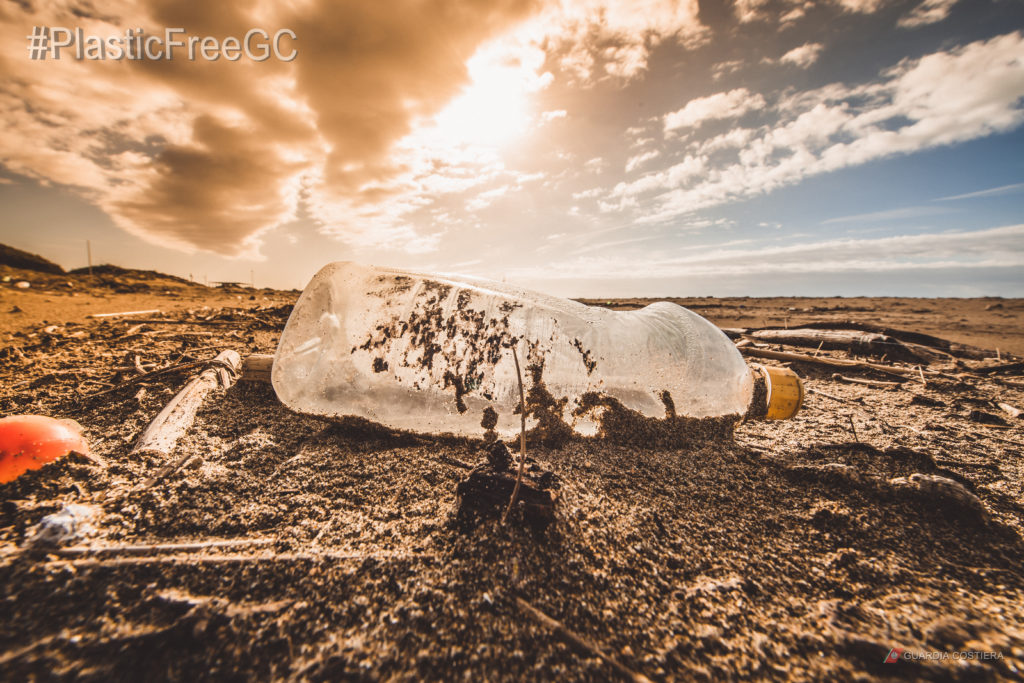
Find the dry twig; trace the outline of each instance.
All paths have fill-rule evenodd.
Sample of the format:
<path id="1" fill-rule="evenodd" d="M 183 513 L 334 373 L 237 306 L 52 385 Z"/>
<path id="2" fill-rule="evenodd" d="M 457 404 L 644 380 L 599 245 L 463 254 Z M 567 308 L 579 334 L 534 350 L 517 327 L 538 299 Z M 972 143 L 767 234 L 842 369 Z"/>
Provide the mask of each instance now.
<path id="1" fill-rule="evenodd" d="M 744 355 L 754 357 L 786 361 L 801 362 L 826 366 L 875 371 L 893 375 L 899 377 L 909 377 L 914 375 L 912 369 L 866 362 L 811 356 L 807 354 L 774 351 L 766 349 L 744 347 L 739 350 Z M 935 375 L 940 374 L 930 370 L 928 374 Z"/>
<path id="2" fill-rule="evenodd" d="M 521 445 L 520 460 L 517 478 L 514 488 L 507 507 L 502 517 L 502 524 L 505 524 L 517 498 L 520 488 L 525 468 L 526 454 L 526 446 L 525 423 L 526 415 L 525 396 L 523 386 L 521 370 L 516 351 L 515 346 L 512 346 L 512 353 L 516 368 L 520 398 L 521 430 Z"/>
<path id="3" fill-rule="evenodd" d="M 168 553 L 198 552 L 211 549 L 232 548 L 267 545 L 273 543 L 273 539 L 238 539 L 236 540 L 214 540 L 186 543 L 142 544 L 126 545 L 94 546 L 75 546 L 57 549 L 52 553 L 64 557 L 109 556 L 144 556 Z"/>
<path id="4" fill-rule="evenodd" d="M 894 382 L 882 381 L 848 377 L 838 373 L 834 373 L 831 378 L 834 380 L 850 383 L 859 384 L 876 388 L 897 388 L 901 386 L 902 382 Z"/>
<path id="5" fill-rule="evenodd" d="M 517 597 L 516 603 L 520 610 L 536 622 L 550 630 L 589 655 L 597 657 L 609 665 L 624 678 L 635 683 L 651 683 L 650 679 L 629 669 L 612 657 L 604 652 L 589 640 L 573 632 L 560 622 L 544 613 L 521 598 Z"/>

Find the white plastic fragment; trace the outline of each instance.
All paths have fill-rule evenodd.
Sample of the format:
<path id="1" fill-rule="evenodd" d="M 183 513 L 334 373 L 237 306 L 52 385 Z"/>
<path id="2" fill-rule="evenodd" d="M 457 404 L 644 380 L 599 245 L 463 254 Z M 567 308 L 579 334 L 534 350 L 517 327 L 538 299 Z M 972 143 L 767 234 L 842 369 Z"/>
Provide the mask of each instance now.
<path id="1" fill-rule="evenodd" d="M 43 546 L 58 546 L 79 540 L 93 533 L 95 529 L 92 523 L 100 514 L 100 509 L 92 505 L 72 504 L 67 504 L 59 512 L 44 516 L 37 525 L 27 532 L 27 541 L 30 546 L 38 547 Z"/>

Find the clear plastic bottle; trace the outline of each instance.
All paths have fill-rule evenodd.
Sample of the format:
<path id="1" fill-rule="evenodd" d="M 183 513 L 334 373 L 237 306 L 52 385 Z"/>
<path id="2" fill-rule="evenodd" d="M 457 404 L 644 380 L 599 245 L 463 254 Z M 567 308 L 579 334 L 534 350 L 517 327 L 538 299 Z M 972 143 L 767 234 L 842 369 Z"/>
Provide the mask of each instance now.
<path id="1" fill-rule="evenodd" d="M 561 409 L 564 421 L 582 435 L 596 433 L 595 415 L 579 410 L 581 397 L 591 392 L 616 399 L 624 406 L 647 417 L 665 418 L 667 406 L 680 416 L 702 418 L 745 415 L 752 400 L 755 376 L 726 335 L 704 318 L 678 305 L 662 302 L 628 313 L 598 308 L 486 280 L 415 273 L 343 262 L 327 265 L 313 278 L 296 304 L 280 340 L 272 371 L 273 386 L 280 400 L 295 411 L 331 416 L 357 415 L 398 429 L 479 436 L 489 427 L 506 437 L 519 432 L 519 394 L 517 374 L 511 348 L 515 346 L 527 391 L 540 381 L 555 400 L 566 399 Z"/>

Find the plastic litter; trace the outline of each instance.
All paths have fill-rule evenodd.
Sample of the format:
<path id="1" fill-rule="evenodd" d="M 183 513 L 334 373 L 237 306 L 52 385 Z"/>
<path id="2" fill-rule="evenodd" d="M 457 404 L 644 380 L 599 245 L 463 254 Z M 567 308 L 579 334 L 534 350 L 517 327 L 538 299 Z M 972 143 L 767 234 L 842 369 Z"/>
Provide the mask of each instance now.
<path id="1" fill-rule="evenodd" d="M 27 532 L 26 539 L 30 546 L 58 546 L 77 541 L 89 535 L 95 531 L 92 521 L 99 516 L 100 510 L 96 506 L 77 504 L 67 504 L 59 512 L 44 516 L 37 525 L 33 527 Z"/>
<path id="2" fill-rule="evenodd" d="M 344 262 L 327 265 L 310 281 L 294 308 L 279 343 L 271 378 L 279 399 L 295 411 L 331 416 L 356 415 L 400 429 L 479 436 L 487 428 L 507 436 L 519 431 L 517 376 L 511 350 L 515 345 L 528 393 L 558 402 L 562 419 L 581 435 L 597 432 L 597 416 L 586 406 L 587 396 L 609 397 L 645 417 L 662 418 L 669 414 L 699 419 L 746 415 L 755 397 L 755 384 L 763 387 L 756 400 L 766 403 L 757 413 L 775 418 L 792 416 L 803 396 L 798 377 L 777 367 L 769 373 L 749 368 L 731 341 L 709 321 L 678 305 L 662 301 L 636 311 L 621 312 L 585 305 L 500 283 L 472 278 L 431 275 Z M 763 388 L 775 386 L 775 404 Z"/>
<path id="3" fill-rule="evenodd" d="M 12 481 L 25 472 L 36 469 L 73 451 L 88 455 L 89 450 L 87 442 L 78 423 L 69 419 L 60 419 L 39 415 L 16 415 L 0 419 L 0 484 Z"/>

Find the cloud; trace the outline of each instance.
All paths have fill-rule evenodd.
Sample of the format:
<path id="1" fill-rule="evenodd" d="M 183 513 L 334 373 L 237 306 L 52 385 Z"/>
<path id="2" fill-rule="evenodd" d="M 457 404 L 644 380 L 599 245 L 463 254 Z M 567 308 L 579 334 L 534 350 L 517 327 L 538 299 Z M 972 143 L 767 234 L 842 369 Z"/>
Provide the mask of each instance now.
<path id="1" fill-rule="evenodd" d="M 824 47 L 821 43 L 808 43 L 792 49 L 781 56 L 779 61 L 783 63 L 796 65 L 801 68 L 807 68 L 813 64 L 817 59 Z"/>
<path id="2" fill-rule="evenodd" d="M 567 112 L 563 109 L 558 110 L 545 111 L 541 115 L 542 121 L 548 122 L 559 119 L 567 118 Z"/>
<path id="3" fill-rule="evenodd" d="M 636 206 L 637 222 L 658 222 L 745 197 L 766 193 L 812 176 L 890 156 L 960 142 L 1010 130 L 1024 122 L 1021 104 L 1024 93 L 1024 39 L 1016 32 L 913 60 L 905 60 L 883 73 L 878 82 L 855 86 L 833 84 L 811 91 L 785 94 L 773 107 L 778 119 L 773 125 L 760 127 L 732 162 L 709 162 L 702 173 L 672 177 L 664 171 L 655 171 L 632 182 L 614 187 L 613 194 L 631 199 L 618 205 L 620 210 Z M 704 143 L 694 141 L 689 147 L 691 155 L 707 154 Z"/>
<path id="4" fill-rule="evenodd" d="M 768 242 L 752 244 L 750 240 L 740 240 L 730 244 L 668 248 L 638 254 L 616 249 L 600 256 L 583 256 L 578 252 L 575 256 L 541 269 L 523 269 L 510 271 L 510 275 L 520 280 L 561 278 L 571 280 L 597 277 L 628 280 L 673 278 L 687 276 L 724 277 L 750 275 L 821 275 L 839 273 L 885 273 L 899 271 L 953 270 L 983 268 L 1024 268 L 1024 224 L 970 231 L 937 232 L 866 239 L 851 238 L 804 241 L 787 245 L 779 245 Z"/>
<path id="5" fill-rule="evenodd" d="M 952 8 L 959 0 L 922 0 L 922 2 L 909 13 L 898 21 L 898 26 L 905 28 L 914 28 L 939 22 L 947 18 Z"/>
<path id="6" fill-rule="evenodd" d="M 997 196 L 1016 193 L 1024 191 L 1024 183 L 1016 183 L 974 192 L 938 198 L 936 201 L 947 201 Z"/>
<path id="7" fill-rule="evenodd" d="M 6 125 L 0 130 L 0 161 L 8 170 L 47 182 L 69 186 L 103 209 L 124 229 L 168 246 L 229 254 L 252 253 L 264 231 L 295 217 L 299 201 L 307 201 L 316 218 L 326 222 L 340 216 L 347 225 L 386 195 L 408 188 L 408 167 L 391 156 L 396 144 L 423 119 L 437 114 L 471 82 L 467 63 L 485 44 L 535 14 L 540 6 L 531 0 L 464 1 L 442 10 L 431 4 L 407 3 L 400 9 L 377 3 L 338 3 L 316 0 L 290 4 L 210 3 L 200 6 L 150 0 L 104 4 L 109 18 L 92 16 L 65 2 L 7 5 L 0 29 L 0 58 L 7 76 L 0 88 L 0 108 Z M 191 62 L 187 60 L 122 62 L 30 61 L 23 55 L 26 25 L 80 26 L 86 34 L 105 36 L 123 33 L 123 26 L 184 27 L 190 35 L 241 36 L 252 26 L 291 28 L 300 54 L 293 62 Z M 376 212 L 375 221 L 390 222 L 388 235 L 400 234 L 401 213 L 394 205 Z"/>
<path id="8" fill-rule="evenodd" d="M 734 0 L 734 13 L 739 22 L 746 23 L 757 21 L 777 21 L 781 24 L 788 24 L 805 16 L 807 10 L 815 7 L 816 3 L 812 0 L 778 0 L 774 2 L 770 0 Z M 865 14 L 874 13 L 887 4 L 888 0 L 823 0 L 819 5 L 830 4 L 837 6 L 844 11 Z"/>
<path id="9" fill-rule="evenodd" d="M 0 164 L 10 172 L 69 187 L 104 210 L 121 228 L 169 247 L 253 256 L 266 232 L 304 212 L 328 233 L 358 246 L 390 242 L 417 251 L 437 244 L 439 232 L 419 221 L 425 209 L 449 196 L 499 179 L 504 168 L 496 147 L 533 123 L 563 117 L 564 110 L 533 114 L 525 104 L 557 76 L 587 84 L 605 81 L 621 85 L 643 75 L 651 51 L 666 41 L 696 47 L 710 35 L 699 21 L 698 0 L 572 0 L 455 0 L 443 3 L 385 3 L 306 0 L 290 3 L 217 2 L 198 5 L 152 0 L 110 0 L 101 17 L 68 0 L 9 4 L 0 11 L 0 60 L 6 76 L 0 87 Z M 87 34 L 114 35 L 132 27 L 182 26 L 192 35 L 242 35 L 252 26 L 293 29 L 299 54 L 293 62 L 124 62 L 32 61 L 25 58 L 25 36 L 32 25 L 80 26 Z"/>
<path id="10" fill-rule="evenodd" d="M 724 77 L 737 72 L 744 66 L 744 61 L 737 59 L 735 60 L 728 60 L 714 64 L 711 71 L 712 79 L 717 81 Z"/>
<path id="11" fill-rule="evenodd" d="M 507 184 L 497 188 L 479 193 L 478 195 L 466 203 L 466 209 L 470 211 L 477 211 L 490 206 L 494 202 L 507 194 L 510 188 Z"/>
<path id="12" fill-rule="evenodd" d="M 940 207 L 914 206 L 882 211 L 837 217 L 822 221 L 822 225 L 856 222 L 875 222 L 910 219 L 926 216 L 939 215 L 950 213 L 950 209 Z"/>
<path id="13" fill-rule="evenodd" d="M 861 13 L 872 13 L 878 10 L 886 4 L 887 0 L 836 0 L 838 5 L 847 11 Z"/>
<path id="14" fill-rule="evenodd" d="M 641 166 L 647 161 L 657 158 L 661 153 L 657 150 L 651 150 L 634 156 L 633 156 L 628 159 L 625 165 L 626 172 L 630 172 Z"/>
<path id="15" fill-rule="evenodd" d="M 701 175 L 707 167 L 707 158 L 688 156 L 683 160 L 664 170 L 647 174 L 636 180 L 629 182 L 620 182 L 611 190 L 610 196 L 626 201 L 623 205 L 632 205 L 636 197 L 653 190 L 675 187 Z"/>
<path id="16" fill-rule="evenodd" d="M 640 76 L 646 70 L 649 53 L 660 44 L 671 41 L 690 47 L 697 46 L 709 40 L 709 32 L 699 21 L 698 0 L 635 0 L 631 3 L 612 0 L 544 0 L 540 10 L 528 21 L 501 40 L 514 51 L 529 47 L 542 48 L 548 54 L 558 73 L 573 85 L 587 87 L 609 80 L 624 84 Z"/>
<path id="17" fill-rule="evenodd" d="M 765 99 L 759 94 L 753 94 L 745 88 L 739 88 L 726 92 L 721 92 L 705 97 L 693 99 L 680 109 L 664 115 L 664 131 L 667 133 L 685 128 L 697 128 L 705 121 L 736 118 L 750 111 L 758 109 L 765 105 Z"/>

